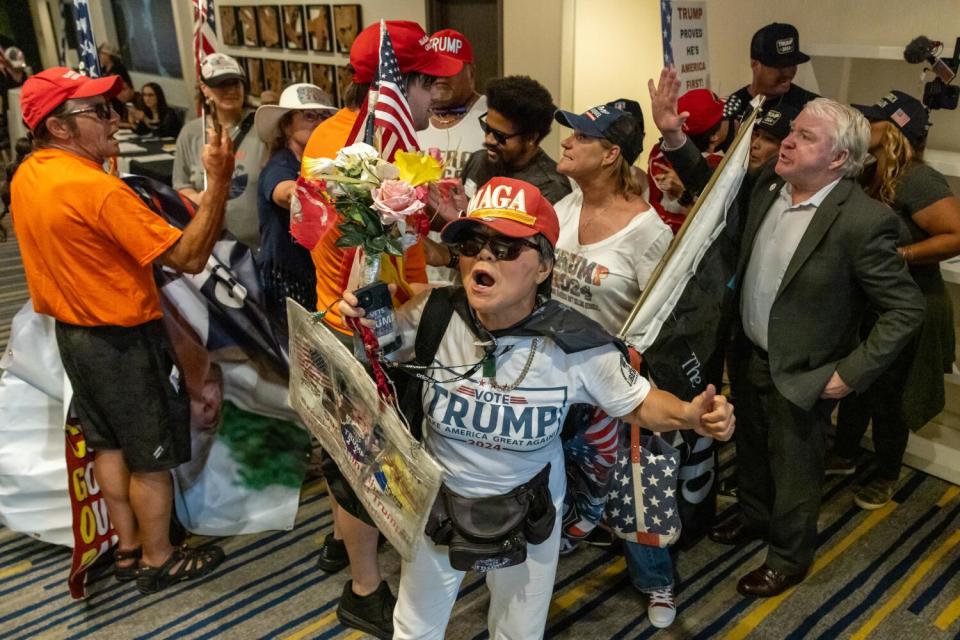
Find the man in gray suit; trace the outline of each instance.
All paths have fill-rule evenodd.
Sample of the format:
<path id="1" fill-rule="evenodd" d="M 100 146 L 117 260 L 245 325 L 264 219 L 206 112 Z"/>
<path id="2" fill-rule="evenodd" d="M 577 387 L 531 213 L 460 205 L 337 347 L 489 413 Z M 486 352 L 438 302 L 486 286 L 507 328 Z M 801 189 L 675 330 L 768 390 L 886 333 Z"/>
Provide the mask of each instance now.
<path id="1" fill-rule="evenodd" d="M 866 196 L 855 180 L 862 168 L 869 140 L 869 123 L 853 108 L 822 98 L 811 101 L 794 120 L 777 158 L 741 187 L 736 206 L 742 228 L 735 281 L 739 313 L 732 375 L 738 407 L 737 478 L 741 517 L 710 532 L 714 540 L 732 545 L 763 537 L 769 544 L 765 563 L 742 578 L 736 587 L 741 594 L 765 597 L 774 596 L 803 580 L 814 558 L 823 473 L 825 436 L 835 402 L 850 393 L 864 391 L 894 359 L 923 321 L 924 300 L 895 249 L 900 225 L 890 209 Z M 663 148 L 683 182 L 699 193 L 709 177 L 709 169 L 681 129 L 686 113 L 677 113 L 676 102 L 680 84 L 674 70 L 664 69 L 657 87 L 650 81 L 653 118 L 663 135 Z M 868 305 L 880 315 L 867 339 L 859 340 L 858 329 Z"/>

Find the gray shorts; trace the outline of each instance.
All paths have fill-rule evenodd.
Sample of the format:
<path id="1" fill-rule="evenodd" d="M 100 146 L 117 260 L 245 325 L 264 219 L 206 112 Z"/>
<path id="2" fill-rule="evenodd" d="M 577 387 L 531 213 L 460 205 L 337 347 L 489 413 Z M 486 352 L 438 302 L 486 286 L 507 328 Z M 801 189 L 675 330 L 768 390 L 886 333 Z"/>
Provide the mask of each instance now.
<path id="1" fill-rule="evenodd" d="M 190 459 L 190 403 L 185 384 L 159 319 L 133 327 L 104 326 L 84 327 L 56 321 L 56 335 L 63 366 L 73 388 L 73 401 L 87 445 L 93 450 L 120 450 L 131 472 L 150 472 L 168 470 Z"/>

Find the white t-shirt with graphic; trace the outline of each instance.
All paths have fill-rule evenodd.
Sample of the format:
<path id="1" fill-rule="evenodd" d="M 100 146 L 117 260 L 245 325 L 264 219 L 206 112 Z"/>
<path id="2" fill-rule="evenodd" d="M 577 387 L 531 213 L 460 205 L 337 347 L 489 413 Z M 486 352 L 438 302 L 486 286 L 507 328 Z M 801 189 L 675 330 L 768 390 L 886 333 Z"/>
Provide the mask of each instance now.
<path id="1" fill-rule="evenodd" d="M 483 147 L 484 137 L 478 118 L 487 111 L 487 96 L 481 95 L 458 123 L 451 127 L 442 129 L 436 127 L 431 123 L 428 128 L 417 133 L 419 146 L 424 151 L 434 148 L 439 149 L 445 165 L 443 178 L 452 178 L 458 176 L 472 153 Z"/>
<path id="2" fill-rule="evenodd" d="M 557 242 L 552 291 L 553 298 L 579 311 L 602 325 L 610 332 L 617 333 L 638 299 L 651 274 L 672 240 L 673 234 L 652 207 L 636 215 L 623 229 L 601 241 L 585 245 L 579 243 L 579 227 L 583 196 L 581 191 L 576 190 L 557 203 L 555 207 L 560 226 L 560 234 Z"/>
<path id="3" fill-rule="evenodd" d="M 548 462 L 552 463 L 550 486 L 555 503 L 562 503 L 565 481 L 560 433 L 567 412 L 573 403 L 594 404 L 613 416 L 625 416 L 645 399 L 651 384 L 634 370 L 613 344 L 568 355 L 547 337 L 535 338 L 540 342 L 524 380 L 514 389 L 505 392 L 492 387 L 480 368 L 467 379 L 449 381 L 466 372 L 483 358 L 485 352 L 460 316 L 454 312 L 436 355 L 434 365 L 442 368 L 426 372 L 439 382 L 424 382 L 423 404 L 425 415 L 423 429 L 426 446 L 446 471 L 444 482 L 451 490 L 468 497 L 500 496 L 536 475 Z M 497 349 L 495 380 L 501 385 L 510 385 L 521 375 L 530 354 L 533 337 L 501 337 Z M 404 347 L 390 357 L 402 361 L 412 358 L 416 332 L 429 292 L 425 292 L 399 309 L 396 316 Z"/>

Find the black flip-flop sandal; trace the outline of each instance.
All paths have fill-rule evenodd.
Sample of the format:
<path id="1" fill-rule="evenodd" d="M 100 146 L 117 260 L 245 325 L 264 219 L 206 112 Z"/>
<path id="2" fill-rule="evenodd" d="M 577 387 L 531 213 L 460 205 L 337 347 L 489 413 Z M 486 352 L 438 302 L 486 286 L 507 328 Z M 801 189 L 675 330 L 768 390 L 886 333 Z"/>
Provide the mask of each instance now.
<path id="1" fill-rule="evenodd" d="M 179 582 L 199 578 L 209 574 L 222 562 L 225 556 L 223 550 L 216 546 L 209 546 L 201 548 L 189 548 L 184 545 L 174 551 L 161 567 L 151 567 L 141 564 L 137 578 L 137 586 L 140 592 L 144 594 L 154 593 Z M 170 570 L 180 562 L 175 572 Z"/>
<path id="2" fill-rule="evenodd" d="M 142 556 L 142 548 L 138 547 L 137 548 L 123 551 L 118 548 L 114 553 L 114 576 L 117 581 L 122 583 L 132 581 L 137 578 L 139 567 L 139 561 Z M 121 567 L 120 562 L 131 561 L 131 564 Z"/>

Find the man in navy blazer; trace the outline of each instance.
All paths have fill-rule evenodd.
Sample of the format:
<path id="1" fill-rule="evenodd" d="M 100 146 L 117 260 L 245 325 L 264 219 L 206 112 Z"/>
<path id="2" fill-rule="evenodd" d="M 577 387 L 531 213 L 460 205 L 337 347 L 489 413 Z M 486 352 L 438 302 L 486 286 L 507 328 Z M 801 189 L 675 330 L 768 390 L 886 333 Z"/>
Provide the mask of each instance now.
<path id="1" fill-rule="evenodd" d="M 823 475 L 825 434 L 835 402 L 850 393 L 864 391 L 893 360 L 919 328 L 924 316 L 924 300 L 896 251 L 900 222 L 886 206 L 866 196 L 856 181 L 865 161 L 870 131 L 868 122 L 854 109 L 824 98 L 810 101 L 793 122 L 776 160 L 742 185 L 737 201 L 741 232 L 735 284 L 738 311 L 732 377 L 738 407 L 737 476 L 740 517 L 711 531 L 713 540 L 733 545 L 761 537 L 769 543 L 765 564 L 740 579 L 737 588 L 744 595 L 771 597 L 802 581 L 814 559 Z M 664 136 L 662 147 L 687 188 L 699 193 L 709 177 L 709 169 L 681 129 L 686 114 L 677 112 L 676 101 L 680 83 L 673 69 L 664 69 L 658 86 L 650 82 L 654 120 Z M 867 339 L 859 339 L 861 321 L 868 306 L 880 316 Z"/>

